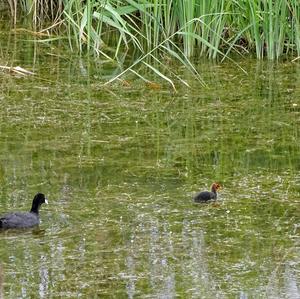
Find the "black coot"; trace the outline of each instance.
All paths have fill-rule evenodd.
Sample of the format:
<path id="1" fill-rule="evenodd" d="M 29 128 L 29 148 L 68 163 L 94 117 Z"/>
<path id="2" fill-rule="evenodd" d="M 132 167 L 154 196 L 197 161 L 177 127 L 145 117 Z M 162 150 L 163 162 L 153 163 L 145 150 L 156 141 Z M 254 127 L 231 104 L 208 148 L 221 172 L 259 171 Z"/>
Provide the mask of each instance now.
<path id="1" fill-rule="evenodd" d="M 48 203 L 46 197 L 45 199 L 45 194 L 39 193 L 35 195 L 35 196 L 32 203 L 32 207 L 30 211 L 31 212 L 14 212 L 6 214 L 2 216 L 0 216 L 0 228 L 4 229 L 13 228 L 27 228 L 35 226 L 39 224 L 39 210 L 40 206 L 44 203 Z"/>
<path id="2" fill-rule="evenodd" d="M 217 191 L 222 187 L 217 183 L 213 183 L 211 187 L 211 192 L 208 191 L 204 191 L 197 194 L 196 195 L 194 198 L 194 201 L 197 202 L 205 202 L 210 200 L 214 200 L 217 199 Z"/>

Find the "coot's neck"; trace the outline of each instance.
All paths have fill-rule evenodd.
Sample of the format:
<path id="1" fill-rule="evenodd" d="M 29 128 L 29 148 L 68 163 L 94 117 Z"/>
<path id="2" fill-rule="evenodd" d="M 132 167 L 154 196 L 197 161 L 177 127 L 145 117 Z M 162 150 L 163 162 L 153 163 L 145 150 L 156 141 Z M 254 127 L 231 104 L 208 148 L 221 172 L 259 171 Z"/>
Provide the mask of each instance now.
<path id="1" fill-rule="evenodd" d="M 40 205 L 36 203 L 34 203 L 33 202 L 32 207 L 30 211 L 32 213 L 34 213 L 38 215 L 39 213 L 39 209 Z"/>
<path id="2" fill-rule="evenodd" d="M 211 192 L 215 194 L 216 196 L 217 194 L 216 189 L 213 185 L 211 188 Z"/>

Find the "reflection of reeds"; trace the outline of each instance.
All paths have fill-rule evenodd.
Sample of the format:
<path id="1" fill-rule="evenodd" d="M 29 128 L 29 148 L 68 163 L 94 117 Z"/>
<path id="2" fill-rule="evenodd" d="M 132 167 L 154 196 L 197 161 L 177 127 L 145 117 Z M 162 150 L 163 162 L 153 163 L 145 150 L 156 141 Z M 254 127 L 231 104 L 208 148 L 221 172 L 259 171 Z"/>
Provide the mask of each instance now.
<path id="1" fill-rule="evenodd" d="M 4 281 L 3 274 L 3 268 L 1 264 L 0 265 L 0 299 L 3 299 L 4 298 L 3 285 Z"/>

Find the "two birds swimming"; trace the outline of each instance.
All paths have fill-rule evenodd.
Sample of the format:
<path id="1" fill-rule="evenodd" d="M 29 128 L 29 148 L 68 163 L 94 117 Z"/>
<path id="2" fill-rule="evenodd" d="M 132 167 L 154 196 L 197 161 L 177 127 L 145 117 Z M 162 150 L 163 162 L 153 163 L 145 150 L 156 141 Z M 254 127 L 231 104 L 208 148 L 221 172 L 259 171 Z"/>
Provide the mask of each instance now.
<path id="1" fill-rule="evenodd" d="M 48 204 L 47 200 L 44 194 L 40 193 L 35 195 L 33 200 L 31 210 L 28 212 L 14 212 L 8 213 L 0 217 L 0 229 L 7 229 L 12 228 L 16 229 L 23 228 L 28 228 L 33 227 L 39 225 L 39 210 L 42 204 Z M 201 202 L 206 202 L 210 200 L 217 200 L 217 192 L 221 186 L 217 183 L 213 183 L 211 187 L 211 191 L 203 191 L 195 195 L 194 202 L 200 203 Z"/>

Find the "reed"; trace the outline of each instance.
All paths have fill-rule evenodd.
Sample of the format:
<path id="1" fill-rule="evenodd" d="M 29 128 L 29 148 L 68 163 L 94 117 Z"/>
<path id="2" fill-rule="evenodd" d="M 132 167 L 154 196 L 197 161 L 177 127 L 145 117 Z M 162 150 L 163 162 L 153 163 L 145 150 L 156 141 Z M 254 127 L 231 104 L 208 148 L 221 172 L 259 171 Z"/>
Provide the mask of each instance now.
<path id="1" fill-rule="evenodd" d="M 167 55 L 179 60 L 195 74 L 195 70 L 191 66 L 189 58 L 203 56 L 211 59 L 228 58 L 233 51 L 242 55 L 246 53 L 254 53 L 258 59 L 267 58 L 271 60 L 278 59 L 287 55 L 300 56 L 300 0 L 246 0 L 242 1 L 230 0 L 191 0 L 187 1 L 179 0 L 94 0 L 22 0 L 18 3 L 14 0 L 8 0 L 12 18 L 16 21 L 17 15 L 21 13 L 31 20 L 34 28 L 44 28 L 48 26 L 52 31 L 60 26 L 59 33 L 68 35 L 70 49 L 82 53 L 88 53 L 118 62 L 122 61 L 126 55 L 134 53 L 138 57 L 136 61 L 145 62 L 141 57 L 158 61 L 163 56 Z M 162 74 L 156 69 L 156 75 Z M 148 60 L 144 65 L 150 65 Z"/>
<path id="2" fill-rule="evenodd" d="M 97 55 L 108 54 L 104 49 L 107 44 L 113 48 L 114 54 L 110 58 L 116 58 L 122 49 L 135 48 L 144 53 L 156 47 L 164 40 L 168 41 L 164 45 L 176 52 L 180 48 L 186 57 L 197 55 L 216 59 L 221 53 L 227 53 L 228 49 L 241 52 L 246 51 L 255 52 L 258 59 L 265 57 L 272 59 L 277 59 L 288 52 L 300 56 L 300 4 L 298 0 L 247 0 L 243 1 L 225 0 L 154 0 L 150 1 L 142 0 L 89 0 L 85 1 L 75 0 L 64 1 L 60 0 L 22 0 L 18 2 L 12 0 L 8 0 L 12 17 L 16 21 L 18 13 L 22 13 L 32 20 L 32 24 L 41 28 L 49 21 L 56 22 L 59 18 L 63 21 L 65 30 L 68 35 L 72 49 L 77 49 L 81 52 L 85 51 L 92 52 Z M 169 36 L 173 36 L 172 41 Z"/>

